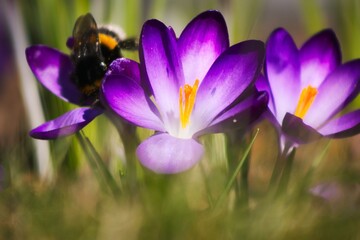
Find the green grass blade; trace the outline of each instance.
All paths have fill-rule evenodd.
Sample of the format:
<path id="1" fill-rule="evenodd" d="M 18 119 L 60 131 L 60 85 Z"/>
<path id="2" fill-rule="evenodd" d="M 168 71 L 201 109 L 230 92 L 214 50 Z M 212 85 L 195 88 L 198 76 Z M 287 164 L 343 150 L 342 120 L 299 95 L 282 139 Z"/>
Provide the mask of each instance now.
<path id="1" fill-rule="evenodd" d="M 234 182 L 242 167 L 245 162 L 246 159 L 248 159 L 248 156 L 253 145 L 258 134 L 259 130 L 260 129 L 257 129 L 249 145 L 246 149 L 242 158 L 228 182 L 223 192 L 222 192 L 215 205 L 215 210 L 221 204 L 226 195 L 230 190 Z"/>
<path id="2" fill-rule="evenodd" d="M 77 133 L 76 134 L 76 135 L 83 150 L 87 158 L 89 164 L 95 175 L 98 179 L 101 189 L 105 191 L 106 192 L 105 190 L 109 189 L 112 193 L 115 197 L 116 196 L 120 193 L 120 189 L 117 185 L 115 181 L 105 165 L 103 161 L 88 138 L 81 132 Z"/>

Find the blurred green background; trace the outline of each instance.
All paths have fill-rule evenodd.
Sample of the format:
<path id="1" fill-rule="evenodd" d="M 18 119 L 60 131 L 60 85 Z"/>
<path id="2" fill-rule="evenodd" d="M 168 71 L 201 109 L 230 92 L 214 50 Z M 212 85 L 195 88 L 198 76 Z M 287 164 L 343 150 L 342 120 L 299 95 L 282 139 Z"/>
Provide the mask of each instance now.
<path id="1" fill-rule="evenodd" d="M 259 132 L 242 175 L 237 177 L 232 189 L 217 209 L 211 208 L 223 191 L 239 159 L 227 160 L 230 151 L 225 136 L 221 134 L 201 138 L 207 149 L 204 159 L 190 171 L 172 176 L 155 175 L 136 164 L 136 193 L 124 190 L 121 195 L 114 197 L 103 190 L 76 137 L 72 136 L 47 142 L 31 139 L 28 135 L 29 130 L 42 122 L 41 114 L 45 120 L 52 119 L 75 107 L 62 101 L 49 93 L 38 84 L 26 64 L 24 51 L 27 46 L 34 44 L 44 44 L 68 52 L 65 43 L 78 16 L 88 12 L 93 14 L 98 24 L 115 24 L 121 26 L 129 37 L 137 37 L 141 30 L 142 23 L 151 18 L 156 18 L 173 27 L 178 35 L 190 20 L 201 12 L 210 9 L 217 9 L 223 14 L 227 23 L 232 44 L 248 39 L 259 39 L 264 41 L 277 26 L 286 28 L 299 46 L 314 33 L 325 28 L 333 28 L 338 37 L 343 53 L 343 61 L 360 57 L 360 1 L 356 0 L 211 0 L 207 1 L 197 0 L 132 0 L 124 1 L 106 0 L 102 1 L 2 0 L 0 4 L 0 121 L 0 239 L 360 239 L 360 137 L 331 141 L 330 146 L 319 164 L 314 164 L 329 143 L 327 139 L 299 148 L 295 157 L 287 194 L 277 198 L 267 198 L 266 192 L 277 153 L 277 142 L 274 129 L 266 121 L 258 124 Z M 125 154 L 120 140 L 109 120 L 101 116 L 85 128 L 84 132 L 97 150 L 116 183 L 121 189 L 126 178 Z M 330 203 L 311 196 L 307 188 L 324 182 L 333 183 L 338 194 Z M 237 153 L 247 147 L 251 138 L 247 136 L 235 146 Z M 150 135 L 150 131 L 138 129 L 141 140 Z M 124 56 L 137 60 L 137 52 L 124 52 Z M 359 108 L 358 99 L 348 109 Z M 35 91 L 29 87 L 29 82 L 36 86 Z M 239 201 L 246 192 L 245 203 Z"/>

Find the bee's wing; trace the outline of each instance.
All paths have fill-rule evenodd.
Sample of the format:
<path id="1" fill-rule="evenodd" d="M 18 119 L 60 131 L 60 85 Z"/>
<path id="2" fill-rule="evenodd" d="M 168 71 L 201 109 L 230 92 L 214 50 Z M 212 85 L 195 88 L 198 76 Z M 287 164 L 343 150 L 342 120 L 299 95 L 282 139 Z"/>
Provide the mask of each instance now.
<path id="1" fill-rule="evenodd" d="M 99 54 L 100 50 L 99 41 L 98 30 L 96 22 L 92 15 L 88 12 L 87 14 L 79 17 L 76 22 L 73 30 L 74 46 L 74 53 L 79 57 L 94 54 Z"/>

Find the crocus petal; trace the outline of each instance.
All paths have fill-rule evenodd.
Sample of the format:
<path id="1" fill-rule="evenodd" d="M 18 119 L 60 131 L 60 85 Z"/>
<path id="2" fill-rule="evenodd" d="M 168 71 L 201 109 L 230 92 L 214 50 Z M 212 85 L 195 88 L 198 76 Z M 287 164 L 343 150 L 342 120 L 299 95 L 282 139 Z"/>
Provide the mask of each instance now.
<path id="1" fill-rule="evenodd" d="M 351 112 L 340 117 L 331 120 L 327 123 L 321 128 L 319 130 L 320 133 L 328 137 L 338 137 L 340 138 L 352 136 L 359 133 L 360 131 L 360 110 L 356 110 L 358 111 Z"/>
<path id="2" fill-rule="evenodd" d="M 337 39 L 334 32 L 329 29 L 322 31 L 315 35 L 306 42 L 300 50 L 301 76 L 302 88 L 306 87 L 309 85 L 316 88 L 319 87 L 329 73 L 331 73 L 337 66 L 341 64 L 341 56 L 340 47 Z"/>
<path id="3" fill-rule="evenodd" d="M 305 123 L 314 127 L 317 128 L 345 107 L 345 106 L 351 99 L 357 95 L 360 88 L 360 59 L 357 59 L 340 66 L 334 71 L 326 78 L 318 89 L 318 92 L 312 105 L 308 111 L 304 119 Z"/>
<path id="4" fill-rule="evenodd" d="M 255 83 L 256 89 L 259 91 L 263 91 L 267 92 L 268 96 L 269 96 L 268 105 L 270 111 L 274 114 L 275 114 L 275 107 L 272 92 L 269 84 L 268 79 L 261 74 L 260 74 L 258 78 Z"/>
<path id="5" fill-rule="evenodd" d="M 184 79 L 179 56 L 177 50 L 177 42 L 172 30 L 168 29 L 164 24 L 157 20 L 148 20 L 143 26 L 143 27 L 140 39 L 140 59 L 144 66 L 159 110 L 166 125 L 170 125 L 176 121 L 173 119 L 178 119 L 179 112 L 173 110 L 178 109 L 178 98 L 180 85 L 183 84 Z"/>
<path id="6" fill-rule="evenodd" d="M 94 118 L 103 113 L 103 109 L 95 108 L 84 107 L 82 108 L 77 108 L 73 110 L 68 112 L 57 118 L 47 122 L 32 130 L 31 129 L 30 136 L 38 139 L 54 139 L 60 137 L 67 136 L 73 134 L 81 129 L 91 122 Z"/>
<path id="7" fill-rule="evenodd" d="M 255 84 L 257 90 L 260 91 L 264 91 L 268 93 L 268 100 L 269 98 L 268 105 L 268 109 L 263 113 L 262 118 L 265 119 L 266 119 L 271 122 L 271 123 L 276 129 L 280 134 L 281 130 L 281 122 L 278 121 L 275 114 L 276 114 L 274 102 L 272 92 L 269 83 L 268 79 L 261 74 L 260 75 L 256 81 Z"/>
<path id="8" fill-rule="evenodd" d="M 167 174 L 178 173 L 187 170 L 196 164 L 201 158 L 203 154 L 204 150 L 203 146 L 194 139 L 187 139 L 175 138 L 170 135 L 165 133 L 161 133 L 153 136 L 149 138 L 140 144 L 136 152 L 139 159 L 142 164 L 153 171 L 159 173 L 163 173 Z"/>
<path id="9" fill-rule="evenodd" d="M 205 77 L 198 90 L 197 97 L 192 116 L 193 125 L 194 129 L 201 129 L 207 126 L 214 118 L 234 101 L 245 90 L 255 81 L 259 73 L 264 56 L 264 45 L 261 41 L 249 40 L 232 46 L 223 53 L 215 62 Z"/>
<path id="10" fill-rule="evenodd" d="M 73 65 L 71 60 L 69 56 L 62 53 L 55 49 L 46 46 L 40 45 L 36 45 L 30 47 L 26 49 L 26 55 L 27 61 L 32 71 L 41 84 L 55 95 L 64 100 L 78 105 L 82 104 L 83 95 L 72 80 L 71 76 L 73 69 Z"/>
<path id="11" fill-rule="evenodd" d="M 237 104 L 233 107 L 220 115 L 207 127 L 201 131 L 195 134 L 195 137 L 200 136 L 204 134 L 225 132 L 231 130 L 250 129 L 252 124 L 254 124 L 265 111 L 267 109 L 268 99 L 268 94 L 265 92 L 254 94 L 254 95 Z"/>
<path id="12" fill-rule="evenodd" d="M 186 84 L 187 83 L 192 85 L 196 79 L 202 81 L 209 69 L 216 59 L 223 51 L 229 47 L 229 41 L 227 29 L 225 21 L 220 12 L 216 11 L 206 11 L 195 18 L 189 23 L 180 36 L 178 41 L 179 53 L 183 66 Z"/>
<path id="13" fill-rule="evenodd" d="M 114 75 L 119 74 L 124 75 L 130 78 L 139 84 L 141 84 L 140 81 L 140 76 L 139 63 L 130 59 L 122 58 L 120 58 L 113 61 L 108 68 L 105 77 L 109 75 Z"/>
<path id="14" fill-rule="evenodd" d="M 300 73 L 299 54 L 296 46 L 293 40 L 286 30 L 280 28 L 274 31 L 269 38 L 266 47 L 266 53 L 265 72 L 271 87 L 274 99 L 276 113 L 275 114 L 280 123 L 284 117 L 286 112 L 293 112 L 295 109 L 300 91 Z"/>
<path id="15" fill-rule="evenodd" d="M 128 73 L 133 70 L 139 72 L 139 69 L 137 64 L 131 60 L 125 59 L 118 59 L 112 64 L 112 68 L 116 68 L 115 65 L 122 65 L 114 72 L 106 75 L 103 81 L 101 94 L 102 98 L 110 108 L 122 117 L 132 123 L 145 128 L 148 128 L 160 131 L 164 131 L 162 122 L 158 116 L 160 116 L 155 106 L 145 93 L 141 86 L 137 83 L 140 81 L 132 78 L 133 77 L 140 77 L 135 73 Z"/>
<path id="16" fill-rule="evenodd" d="M 310 126 L 306 125 L 302 120 L 302 119 L 292 114 L 288 113 L 287 113 L 284 118 L 282 124 L 282 130 L 286 137 L 295 143 L 300 144 L 302 144 L 314 141 L 321 138 L 322 136 L 319 132 Z"/>

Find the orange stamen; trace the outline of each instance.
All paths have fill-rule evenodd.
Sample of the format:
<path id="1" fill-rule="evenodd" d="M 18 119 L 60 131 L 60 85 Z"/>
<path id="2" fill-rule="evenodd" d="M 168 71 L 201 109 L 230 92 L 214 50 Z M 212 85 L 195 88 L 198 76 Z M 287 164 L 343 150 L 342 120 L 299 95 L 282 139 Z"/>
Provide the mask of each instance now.
<path id="1" fill-rule="evenodd" d="M 180 121 L 182 128 L 185 128 L 189 122 L 190 118 L 195 102 L 197 92 L 199 84 L 199 80 L 197 78 L 193 86 L 191 86 L 187 84 L 184 85 L 184 88 L 180 86 L 179 95 L 179 103 L 180 117 Z"/>
<path id="2" fill-rule="evenodd" d="M 318 91 L 317 89 L 309 85 L 309 86 L 303 89 L 300 96 L 295 112 L 295 116 L 296 116 L 303 119 L 308 111 L 310 107 L 315 99 L 316 95 L 317 95 Z"/>

